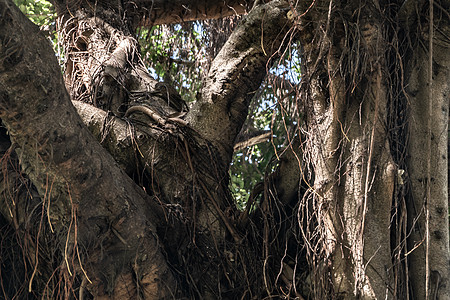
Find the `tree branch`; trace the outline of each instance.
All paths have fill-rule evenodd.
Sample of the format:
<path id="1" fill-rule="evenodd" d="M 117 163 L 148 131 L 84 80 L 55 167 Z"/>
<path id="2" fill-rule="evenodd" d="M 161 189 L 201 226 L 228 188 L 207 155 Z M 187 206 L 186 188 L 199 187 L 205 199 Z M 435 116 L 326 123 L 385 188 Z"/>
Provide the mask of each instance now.
<path id="1" fill-rule="evenodd" d="M 213 62 L 202 91 L 202 98 L 195 103 L 187 118 L 193 128 L 214 144 L 219 150 L 225 163 L 230 161 L 233 150 L 234 141 L 246 117 L 250 101 L 254 93 L 264 78 L 268 61 L 278 50 L 289 28 L 287 15 L 289 4 L 284 1 L 273 1 L 267 4 L 259 6 L 252 10 L 230 37 Z"/>
<path id="2" fill-rule="evenodd" d="M 234 151 L 238 151 L 243 149 L 249 147 L 268 141 L 272 135 L 270 131 L 262 131 L 262 133 L 258 132 L 257 131 L 255 135 L 251 135 L 247 137 L 243 137 L 243 139 L 242 140 L 237 142 L 234 146 Z"/>
<path id="3" fill-rule="evenodd" d="M 136 123 L 113 116 L 100 109 L 88 104 L 78 101 L 73 101 L 74 105 L 85 124 L 94 136 L 108 152 L 112 155 L 115 160 L 127 174 L 132 175 L 133 173 L 140 172 L 136 167 L 141 166 L 147 170 L 149 174 L 158 174 L 153 183 L 158 185 L 159 189 L 165 197 L 162 201 L 169 202 L 173 202 L 173 194 L 186 193 L 186 191 L 177 190 L 184 188 L 186 185 L 191 186 L 192 175 L 183 156 L 179 154 L 180 144 L 182 144 L 181 149 L 185 147 L 178 138 L 183 135 L 174 124 L 170 123 L 170 118 L 166 121 L 168 129 L 164 129 L 157 126 L 153 127 L 146 125 L 142 126 Z M 170 160 L 165 159 L 170 152 Z M 153 191 L 156 195 L 158 191 Z"/>
<path id="4" fill-rule="evenodd" d="M 213 1 L 209 0 L 204 0 L 200 1 L 196 0 L 141 0 L 132 2 L 136 7 L 137 12 L 144 12 L 144 17 L 142 25 L 147 26 L 162 24 L 180 23 L 190 21 L 222 18 L 227 16 L 244 14 L 254 1 L 252 0 L 226 0 L 228 1 L 218 0 Z"/>
<path id="5" fill-rule="evenodd" d="M 221 18 L 233 15 L 240 15 L 246 13 L 248 9 L 252 7 L 254 0 L 152 0 L 123 1 L 106 1 L 100 2 L 92 0 L 88 1 L 83 1 L 51 0 L 56 8 L 58 15 L 64 14 L 75 11 L 83 6 L 90 11 L 94 8 L 98 9 L 102 6 L 109 9 L 113 9 L 121 15 L 125 12 L 128 17 L 133 20 L 135 26 L 143 26 L 150 27 L 154 25 L 179 23 L 198 20 L 214 19 Z"/>

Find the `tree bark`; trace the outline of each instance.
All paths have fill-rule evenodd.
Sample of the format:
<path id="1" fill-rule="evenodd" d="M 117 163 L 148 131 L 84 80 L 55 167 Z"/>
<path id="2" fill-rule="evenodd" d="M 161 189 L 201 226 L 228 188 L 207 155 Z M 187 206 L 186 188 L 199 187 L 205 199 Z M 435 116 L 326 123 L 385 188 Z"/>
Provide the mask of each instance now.
<path id="1" fill-rule="evenodd" d="M 392 87 L 403 89 L 403 83 L 392 83 L 401 72 L 392 66 L 393 55 L 403 57 L 396 64 L 409 63 L 407 53 L 393 46 L 398 25 L 410 30 L 418 11 L 406 1 L 401 7 L 375 2 L 302 1 L 292 10 L 293 2 L 277 1 L 256 5 L 236 29 L 213 62 L 200 95 L 190 110 L 173 88 L 152 78 L 141 59 L 134 31 L 139 26 L 220 17 L 246 11 L 253 1 L 140 0 L 132 2 L 108 1 L 54 1 L 60 15 L 60 32 L 65 51 L 65 68 L 63 77 L 46 40 L 9 0 L 0 0 L 0 116 L 4 128 L 0 128 L 0 152 L 3 164 L 0 180 L 0 222 L 9 221 L 28 245 L 24 249 L 34 271 L 32 276 L 23 278 L 28 288 L 43 298 L 60 296 L 45 294 L 52 279 L 62 288 L 61 297 L 70 297 L 77 288 L 81 299 L 88 290 L 96 299 L 227 298 L 301 297 L 360 299 L 408 298 L 399 290 L 413 291 L 412 298 L 449 298 L 448 174 L 448 99 L 449 52 L 443 32 L 448 31 L 448 19 L 436 17 L 436 24 L 442 31 L 435 30 L 432 78 L 426 65 L 431 53 L 418 47 L 411 67 L 406 70 L 411 115 L 408 165 L 393 159 L 391 112 L 387 108 L 395 102 Z M 246 117 L 250 101 L 272 61 L 288 43 L 300 38 L 303 69 L 299 100 L 304 104 L 304 137 L 296 137 L 280 157 L 276 171 L 255 187 L 246 211 L 238 211 L 228 190 L 228 171 L 236 138 Z M 398 162 L 410 177 L 414 204 L 398 216 L 400 200 L 392 195 L 409 186 L 399 178 Z M 50 240 L 57 249 L 46 257 L 44 242 Z M 408 231 L 392 219 L 410 220 Z M 436 169 L 429 182 L 423 172 Z M 299 274 L 300 267 L 309 268 L 309 275 Z M 425 115 L 431 100 L 436 109 Z M 405 286 L 398 287 L 398 277 L 404 278 Z M 399 24 L 387 16 L 394 11 Z M 425 227 L 431 235 L 425 244 Z M 431 151 L 422 146 L 431 140 Z M 309 267 L 298 265 L 303 260 Z"/>
<path id="2" fill-rule="evenodd" d="M 74 109 L 62 83 L 56 60 L 38 30 L 11 3 L 3 1 L 1 5 L 2 19 L 0 32 L 8 34 L 2 36 L 0 79 L 2 95 L 1 118 L 9 133 L 25 173 L 30 177 L 41 195 L 45 195 L 51 178 L 51 202 L 42 203 L 51 219 L 49 226 L 67 238 L 60 251 L 65 254 L 61 266 L 69 277 L 76 274 L 83 279 L 82 288 L 86 287 L 96 298 L 127 297 L 163 298 L 176 295 L 181 289 L 162 253 L 159 234 L 169 229 L 178 230 L 182 228 L 167 221 L 173 218 L 166 205 L 183 205 L 183 209 L 190 208 L 194 214 L 183 216 L 191 219 L 198 257 L 184 261 L 186 268 L 194 279 L 188 279 L 200 295 L 213 298 L 219 294 L 215 289 L 225 278 L 217 275 L 213 262 L 224 255 L 218 251 L 226 232 L 238 243 L 242 239 L 228 218 L 234 212 L 227 189 L 227 169 L 232 153 L 222 154 L 223 148 L 232 151 L 233 141 L 243 122 L 230 125 L 232 133 L 228 135 L 229 149 L 215 142 L 219 138 L 207 134 L 210 130 L 193 121 L 194 131 L 181 119 L 172 119 L 169 115 L 183 109 L 183 105 L 169 87 L 161 86 L 149 76 L 140 60 L 135 41 L 128 28 L 115 14 L 119 8 L 103 7 L 96 14 L 82 7 L 65 15 L 63 33 L 66 48 L 65 83 L 73 100 L 81 100 L 99 107 L 144 124 L 135 126 L 144 130 L 144 159 L 140 161 L 152 176 L 150 197 L 131 181 L 112 158 L 93 138 Z M 236 38 L 224 46 L 239 58 L 232 67 L 242 66 L 239 74 L 230 69 L 231 75 L 223 76 L 216 74 L 221 80 L 230 80 L 227 76 L 240 76 L 245 78 L 235 84 L 228 84 L 225 94 L 222 86 L 213 90 L 232 107 L 238 102 L 236 110 L 229 116 L 230 107 L 226 106 L 215 112 L 215 116 L 224 120 L 229 117 L 242 119 L 248 108 L 247 92 L 257 87 L 270 57 L 277 50 L 288 27 L 271 26 L 260 28 L 261 20 L 265 17 L 269 25 L 276 20 L 280 24 L 286 24 L 287 4 L 276 2 L 254 11 L 245 28 L 253 30 L 243 42 Z M 99 128 L 99 122 L 108 118 L 105 113 L 85 108 L 86 104 L 77 103 L 77 107 L 91 129 L 115 157 L 123 169 L 131 174 L 136 170 L 128 160 L 143 142 L 133 143 L 132 136 L 127 136 L 127 123 L 110 118 L 118 124 Z M 167 248 L 178 243 L 176 250 L 165 248 L 177 257 L 178 263 L 183 262 L 187 249 L 177 252 L 190 236 L 175 235 L 167 240 L 167 234 L 162 236 Z M 121 105 L 138 108 L 132 112 L 153 111 L 130 118 L 129 109 L 122 111 Z M 259 49 L 261 30 L 265 30 L 267 41 L 274 42 L 275 48 L 267 42 Z M 19 82 L 30 82 L 30 87 L 25 90 Z M 77 263 L 69 263 L 75 256 L 80 256 Z M 117 145 L 122 142 L 125 149 L 118 150 Z M 223 266 L 229 275 L 233 268 Z M 242 38 L 245 30 L 241 29 L 238 37 Z M 249 78 L 258 75 L 248 86 Z M 195 120 L 195 112 L 189 115 Z"/>
<path id="3" fill-rule="evenodd" d="M 255 1 L 251 0 L 229 0 L 225 1 L 219 0 L 203 0 L 199 1 L 195 0 L 139 0 L 123 4 L 116 2 L 109 2 L 104 6 L 110 9 L 116 9 L 121 14 L 125 13 L 135 25 L 145 26 L 150 27 L 154 25 L 180 23 L 191 21 L 222 18 L 233 15 L 240 15 L 248 12 L 253 5 Z M 89 10 L 102 5 L 94 1 L 79 2 L 74 1 L 52 0 L 53 3 L 57 9 L 58 14 L 77 10 L 82 6 Z"/>
<path id="4" fill-rule="evenodd" d="M 205 0 L 200 1 L 192 0 L 173 0 L 169 1 L 161 0 L 154 1 L 144 0 L 134 1 L 138 11 L 147 11 L 144 21 L 142 22 L 145 26 L 163 24 L 179 23 L 197 20 L 214 19 L 226 17 L 232 15 L 241 15 L 248 11 L 252 7 L 254 0 L 211 1 Z"/>
<path id="5" fill-rule="evenodd" d="M 383 25 L 380 21 L 378 9 L 370 4 L 360 6 L 356 3 L 351 3 L 345 8 L 354 11 L 360 9 L 362 18 L 347 19 L 349 23 L 356 23 L 363 32 L 359 40 L 351 40 L 345 33 L 347 23 L 336 14 L 340 6 L 325 2 L 317 4 L 319 8 L 329 8 L 328 14 L 312 15 L 315 27 L 305 26 L 300 34 L 302 43 L 309 46 L 304 48 L 305 72 L 303 83 L 303 94 L 306 99 L 306 127 L 309 158 L 314 170 L 313 203 L 322 240 L 323 255 L 325 269 L 316 273 L 316 287 L 322 292 L 315 297 L 343 297 L 347 299 L 388 299 L 393 297 L 389 236 L 390 232 L 390 209 L 392 201 L 396 168 L 391 157 L 385 124 L 387 116 L 387 86 Z M 331 273 L 332 287 L 325 287 L 322 281 L 327 272 Z M 359 57 L 353 56 L 348 47 L 352 44 L 359 48 L 353 49 Z M 333 295 L 326 295 L 327 288 L 333 288 Z M 351 76 L 359 77 L 356 83 Z M 353 64 L 358 70 L 348 68 Z"/>
<path id="6" fill-rule="evenodd" d="M 252 12 L 232 34 L 213 62 L 207 76 L 200 100 L 195 103 L 187 119 L 190 123 L 192 128 L 200 132 L 217 147 L 224 161 L 229 162 L 233 153 L 234 142 L 245 120 L 251 99 L 265 76 L 268 62 L 279 50 L 282 40 L 290 26 L 287 18 L 288 6 L 287 2 L 281 1 L 274 1 L 266 5 L 257 7 Z"/>
<path id="7" fill-rule="evenodd" d="M 24 16 L 12 2 L 2 0 L 0 7 L 2 18 L 0 22 L 1 62 L 0 69 L 1 117 L 18 154 L 23 169 L 36 186 L 41 195 L 47 195 L 49 179 L 52 183 L 50 194 L 47 214 L 51 217 L 51 224 L 55 230 L 66 234 L 66 242 L 62 244 L 65 262 L 60 265 L 70 274 L 83 271 L 86 278 L 92 278 L 91 290 L 94 295 L 106 297 L 113 292 L 117 295 L 125 295 L 135 287 L 134 276 L 143 285 L 145 295 L 163 297 L 170 295 L 170 289 L 176 286 L 176 282 L 162 255 L 156 233 L 155 225 L 162 217 L 160 208 L 121 171 L 111 157 L 92 137 L 74 109 L 64 87 L 57 62 L 48 44 L 37 28 Z M 82 264 L 68 262 L 81 253 Z M 122 261 L 122 265 L 112 268 L 111 261 Z M 104 251 L 108 252 L 108 256 L 103 255 Z M 88 252 L 82 252 L 83 246 Z M 21 82 L 28 82 L 25 87 Z"/>
<path id="8" fill-rule="evenodd" d="M 407 75 L 408 80 L 407 84 L 408 100 L 410 104 L 410 117 L 409 128 L 410 134 L 408 168 L 411 184 L 412 201 L 409 207 L 411 237 L 409 245 L 411 252 L 408 256 L 411 271 L 414 275 L 411 279 L 415 299 L 450 299 L 450 256 L 448 229 L 448 120 L 450 85 L 448 79 L 450 75 L 450 54 L 448 45 L 442 42 L 444 38 L 441 33 L 449 30 L 448 18 L 441 19 L 437 16 L 435 26 L 442 30 L 434 30 L 433 47 L 432 53 L 427 46 L 430 38 L 427 31 L 430 27 L 425 27 L 420 34 L 418 40 L 421 45 L 415 49 Z M 433 77 L 430 82 L 430 71 L 429 64 L 431 58 Z M 429 170 L 432 180 L 428 183 L 427 174 Z M 426 149 L 429 141 L 432 149 Z M 426 285 L 428 281 L 428 296 Z"/>

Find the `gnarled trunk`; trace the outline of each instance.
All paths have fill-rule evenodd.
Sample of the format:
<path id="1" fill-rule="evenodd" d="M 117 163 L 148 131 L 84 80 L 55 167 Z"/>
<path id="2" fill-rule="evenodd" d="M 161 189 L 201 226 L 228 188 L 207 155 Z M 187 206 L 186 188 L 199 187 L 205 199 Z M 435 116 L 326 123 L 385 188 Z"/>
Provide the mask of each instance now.
<path id="1" fill-rule="evenodd" d="M 230 67 L 231 73 L 220 70 L 211 72 L 210 78 L 220 83 L 242 76 L 242 81 L 224 85 L 205 85 L 205 95 L 215 94 L 222 103 L 217 111 L 189 112 L 185 103 L 172 88 L 151 78 L 142 62 L 133 33 L 135 24 L 121 17 L 125 7 L 114 4 L 97 5 L 58 6 L 60 17 L 60 36 L 64 45 L 65 64 L 64 79 L 70 98 L 63 85 L 55 59 L 37 28 L 24 18 L 15 6 L 5 1 L 0 3 L 4 17 L 0 32 L 17 32 L 10 39 L 7 35 L 2 43 L 7 56 L 0 69 L 2 120 L 8 130 L 23 169 L 33 182 L 42 197 L 43 216 L 48 215 L 48 226 L 63 237 L 60 268 L 67 281 L 81 280 L 80 295 L 87 289 L 97 299 L 146 297 L 146 299 L 176 297 L 188 292 L 212 299 L 234 286 L 244 289 L 247 285 L 239 280 L 243 270 L 237 258 L 227 265 L 220 263 L 229 259 L 226 249 L 230 240 L 238 250 L 244 237 L 232 221 L 238 214 L 228 191 L 228 168 L 233 143 L 249 105 L 248 94 L 263 78 L 267 61 L 277 50 L 287 29 L 287 3 L 276 2 L 254 10 L 224 48 L 225 57 L 236 55 L 236 62 Z M 221 133 L 209 134 L 210 125 L 199 125 L 199 113 L 206 113 L 227 125 L 226 143 L 220 142 Z M 263 50 L 259 40 L 263 32 L 268 38 Z M 29 81 L 32 86 L 26 89 L 14 82 Z M 129 175 L 145 188 L 146 192 L 130 180 Z M 180 281 L 175 272 L 187 273 Z M 199 102 L 207 103 L 212 100 L 206 97 Z M 242 260 L 256 256 L 243 254 Z M 263 17 L 268 26 L 260 26 Z M 36 38 L 26 40 L 31 33 Z M 186 114 L 190 124 L 182 118 Z M 95 141 L 88 127 L 100 143 Z M 46 80 L 48 75 L 55 80 Z"/>
<path id="2" fill-rule="evenodd" d="M 399 42 L 415 38 L 413 22 L 428 6 L 420 0 L 416 11 L 409 3 L 310 1 L 245 1 L 140 0 L 131 2 L 101 1 L 54 1 L 59 17 L 59 32 L 65 58 L 63 77 L 46 40 L 9 0 L 0 0 L 0 115 L 3 126 L 0 130 L 1 178 L 0 221 L 16 231 L 4 230 L 0 245 L 20 245 L 24 259 L 16 290 L 0 285 L 5 298 L 16 295 L 45 298 L 146 299 L 174 298 L 239 299 L 268 297 L 334 299 L 446 298 L 448 294 L 448 168 L 448 47 L 444 33 L 449 27 L 440 6 L 435 25 L 442 29 L 436 36 L 433 55 L 419 48 L 412 57 L 410 47 Z M 245 211 L 238 211 L 228 189 L 228 171 L 236 138 L 247 115 L 251 100 L 274 59 L 290 44 L 299 42 L 302 47 L 302 76 L 301 83 L 279 101 L 284 101 L 297 92 L 297 109 L 305 118 L 295 123 L 301 130 L 268 166 L 264 181 L 254 187 Z M 136 27 L 244 13 L 251 5 L 252 9 L 235 30 L 212 63 L 196 101 L 189 107 L 172 87 L 151 77 L 141 58 L 135 33 Z M 13 264 L 14 256 L 0 255 L 1 272 Z M 410 142 L 406 142 L 406 107 L 410 107 Z M 431 57 L 434 63 L 432 77 L 423 63 Z M 430 98 L 437 109 L 425 114 Z"/>

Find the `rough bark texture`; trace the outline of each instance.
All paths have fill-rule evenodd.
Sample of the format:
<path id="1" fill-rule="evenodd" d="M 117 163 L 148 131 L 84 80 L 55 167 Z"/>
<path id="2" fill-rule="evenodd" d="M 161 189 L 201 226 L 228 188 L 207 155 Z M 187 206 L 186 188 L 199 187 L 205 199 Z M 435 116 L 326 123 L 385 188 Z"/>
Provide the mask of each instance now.
<path id="1" fill-rule="evenodd" d="M 52 0 L 60 14 L 69 11 L 75 11 L 83 6 L 87 9 L 93 11 L 97 7 L 106 7 L 118 11 L 120 15 L 124 14 L 131 17 L 129 21 L 137 25 L 150 26 L 164 24 L 181 23 L 196 20 L 214 19 L 221 18 L 233 15 L 240 15 L 245 13 L 251 9 L 255 1 L 251 0 L 229 0 L 225 1 L 221 0 L 154 0 L 123 1 L 125 2 L 105 1 L 96 2 L 86 1 L 70 1 Z"/>
<path id="2" fill-rule="evenodd" d="M 141 60 L 137 42 L 130 30 L 129 25 L 118 17 L 117 8 L 107 7 L 100 8 L 95 14 L 87 9 L 79 8 L 73 13 L 76 18 L 67 13 L 62 15 L 60 23 L 65 25 L 60 29 L 68 50 L 66 62 L 65 80 L 72 99 L 85 102 L 124 118 L 130 122 L 130 133 L 134 127 L 144 130 L 149 138 L 149 146 L 139 149 L 139 142 L 134 142 L 134 137 L 129 137 L 128 150 L 140 152 L 134 154 L 135 158 L 128 164 L 129 172 L 139 172 L 140 165 L 147 171 L 152 188 L 148 191 L 165 203 L 180 204 L 191 213 L 194 222 L 201 225 L 202 229 L 210 227 L 218 239 L 223 237 L 224 229 L 218 208 L 224 209 L 230 205 L 230 199 L 224 193 L 223 188 L 226 184 L 226 163 L 217 159 L 216 150 L 212 148 L 208 142 L 187 127 L 187 122 L 178 117 L 172 118 L 171 115 L 185 113 L 186 105 L 173 88 L 158 82 L 150 76 Z M 216 173 L 201 177 L 209 179 L 214 186 L 212 190 L 217 191 L 217 209 L 209 200 L 201 201 L 200 198 L 192 197 L 196 192 L 192 191 L 197 179 L 195 173 L 203 174 L 210 172 L 204 164 L 209 165 L 216 163 Z M 199 141 L 203 141 L 203 150 L 199 150 L 196 145 Z M 108 133 L 108 126 L 101 129 L 103 134 Z M 173 159 L 167 160 L 167 155 Z"/>
<path id="3" fill-rule="evenodd" d="M 180 285 L 167 266 L 166 259 L 187 270 L 189 277 L 184 281 L 193 285 L 192 290 L 206 298 L 220 297 L 223 281 L 229 279 L 235 266 L 223 266 L 218 263 L 224 254 L 219 250 L 227 236 L 236 242 L 243 240 L 230 221 L 234 211 L 227 189 L 227 167 L 232 154 L 222 155 L 223 145 L 219 145 L 214 137 L 206 134 L 210 128 L 198 126 L 193 130 L 180 118 L 171 116 L 184 110 L 186 105 L 169 86 L 161 85 L 151 78 L 140 60 L 136 42 L 130 31 L 133 25 L 123 23 L 118 13 L 122 7 L 107 5 L 94 12 L 90 7 L 77 6 L 75 10 L 62 14 L 61 33 L 66 48 L 65 84 L 73 100 L 80 100 L 126 118 L 126 123 L 80 103 L 76 104 L 87 125 L 131 177 L 139 170 L 129 160 L 139 165 L 150 175 L 148 191 L 153 197 L 148 196 L 133 183 L 89 133 L 74 109 L 61 81 L 56 62 L 45 40 L 12 4 L 2 1 L 1 33 L 13 33 L 2 36 L 1 95 L 2 107 L 1 116 L 20 159 L 21 166 L 44 197 L 42 204 L 49 219 L 49 225 L 67 239 L 60 250 L 64 254 L 61 266 L 69 278 L 75 273 L 82 281 L 81 290 L 87 289 L 97 299 L 142 297 L 150 299 L 177 295 Z M 286 4 L 276 2 L 252 13 L 250 17 L 252 30 L 245 40 L 232 40 L 226 48 L 241 47 L 236 53 L 242 66 L 234 75 L 246 78 L 259 74 L 248 87 L 241 85 L 250 82 L 247 78 L 238 84 L 229 84 L 226 91 L 241 97 L 225 99 L 231 107 L 236 100 L 241 111 L 234 111 L 232 117 L 242 120 L 249 103 L 246 93 L 257 87 L 270 57 L 277 49 L 288 27 L 259 27 L 265 17 L 270 25 L 276 20 L 280 25 L 287 22 Z M 262 30 L 267 30 L 268 38 L 275 46 L 265 44 L 266 50 L 257 49 Z M 183 222 L 191 228 L 193 236 L 168 234 L 168 230 L 184 231 Z M 230 125 L 232 129 L 228 139 L 232 144 L 242 122 Z M 224 120 L 223 113 L 228 119 L 229 107 L 221 107 L 215 116 Z M 51 202 L 46 202 L 47 189 L 51 190 Z M 126 132 L 135 128 L 141 129 L 132 136 Z M 13 84 L 17 82 L 29 82 L 31 87 Z M 167 257 L 162 256 L 161 241 L 164 245 Z M 136 160 L 131 149 L 143 156 Z M 215 93 L 227 95 L 222 89 L 215 89 Z M 180 214 L 189 221 L 179 221 Z M 197 257 L 190 255 L 192 246 Z M 233 277 L 239 278 L 240 267 Z M 79 256 L 77 264 L 71 261 Z M 32 39 L 24 40 L 30 34 Z"/>
<path id="4" fill-rule="evenodd" d="M 61 244 L 65 259 L 61 266 L 69 273 L 80 270 L 83 266 L 71 261 L 81 252 L 84 268 L 93 281 L 92 293 L 98 296 L 114 292 L 124 296 L 135 284 L 132 279 L 136 275 L 143 286 L 144 294 L 163 297 L 169 293 L 168 287 L 176 286 L 176 282 L 161 253 L 154 224 L 161 220 L 160 209 L 129 178 L 116 164 L 109 154 L 94 140 L 74 109 L 63 84 L 56 59 L 38 28 L 23 16 L 14 4 L 4 1 L 0 5 L 2 16 L 0 24 L 1 32 L 10 34 L 1 36 L 2 57 L 0 66 L 1 106 L 1 117 L 19 157 L 22 168 L 36 186 L 40 195 L 45 195 L 50 203 L 45 203 L 51 224 L 57 232 L 66 232 L 66 243 Z M 123 261 L 119 268 L 114 267 L 113 261 Z M 79 249 L 77 245 L 82 245 L 86 252 Z M 105 257 L 103 250 L 109 253 Z"/>
<path id="5" fill-rule="evenodd" d="M 450 28 L 448 17 L 441 20 L 437 16 L 435 25 L 444 31 L 434 31 L 433 48 L 432 55 L 427 47 L 418 47 L 413 55 L 408 78 L 407 89 L 411 106 L 409 127 L 410 133 L 408 168 L 411 184 L 412 201 L 410 206 L 411 222 L 411 232 L 410 249 L 415 249 L 409 256 L 411 272 L 416 275 L 411 278 L 415 299 L 426 299 L 426 269 L 429 269 L 428 299 L 450 299 L 450 276 L 449 272 L 450 256 L 448 229 L 448 199 L 448 179 L 448 119 L 450 84 L 448 79 L 450 75 L 450 52 L 448 46 L 443 40 L 447 38 L 443 36 L 441 32 L 448 32 Z M 428 28 L 423 28 L 419 39 L 424 45 L 428 45 L 429 40 Z M 433 59 L 432 96 L 430 100 L 429 59 Z M 431 183 L 427 180 L 428 160 L 431 164 Z M 424 150 L 431 138 L 431 150 L 427 155 L 423 155 Z M 427 259 L 427 225 L 429 234 L 428 265 L 426 265 Z M 428 226 L 426 219 L 428 209 L 430 216 Z M 430 198 L 428 199 L 427 188 L 430 188 Z M 429 110 L 431 100 L 432 111 Z"/>
<path id="6" fill-rule="evenodd" d="M 16 276 L 33 297 L 62 299 L 71 297 L 103 299 L 168 298 L 238 299 L 284 298 L 349 299 L 447 299 L 449 290 L 448 183 L 448 95 L 449 55 L 447 40 L 448 20 L 437 14 L 436 31 L 432 85 L 433 105 L 431 128 L 426 128 L 431 116 L 423 113 L 428 105 L 427 52 L 420 47 L 411 61 L 408 51 L 395 46 L 403 34 L 410 39 L 414 22 L 426 9 L 425 1 L 410 3 L 309 1 L 294 3 L 277 1 L 256 5 L 236 29 L 213 62 L 200 95 L 190 110 L 173 88 L 152 78 L 142 62 L 134 33 L 137 26 L 225 16 L 234 13 L 243 13 L 253 2 L 237 1 L 55 1 L 59 15 L 59 33 L 66 53 L 63 77 L 46 40 L 9 0 L 0 0 L 0 116 L 3 126 L 0 130 L 1 175 L 0 180 L 0 226 L 9 222 L 18 237 L 15 242 L 11 230 L 1 237 L 0 245 L 25 245 L 20 250 L 32 272 Z M 246 211 L 238 212 L 228 189 L 228 171 L 235 141 L 249 109 L 249 103 L 272 61 L 288 44 L 298 38 L 301 42 L 303 71 L 297 101 L 303 103 L 304 124 L 298 123 L 304 136 L 298 136 L 281 153 L 279 162 L 266 167 L 275 171 L 254 187 Z M 411 108 L 409 156 L 408 164 L 398 157 L 396 148 L 404 140 L 394 140 L 394 134 L 403 134 L 405 111 L 393 113 L 393 106 L 401 102 Z M 425 207 L 430 212 L 428 260 L 424 253 Z M 1 272 L 15 260 L 0 253 Z M 425 179 L 427 158 L 431 158 L 431 185 Z M 426 260 L 429 265 L 429 295 L 425 295 Z M 4 281 L 0 281 L 4 296 L 15 292 L 4 288 Z M 431 152 L 422 149 L 431 136 Z M 426 187 L 431 187 L 431 195 L 425 206 Z M 412 202 L 408 202 L 407 189 L 411 183 Z M 401 166 L 411 178 L 401 177 Z"/>
<path id="7" fill-rule="evenodd" d="M 371 4 L 348 3 L 347 10 L 361 10 L 361 15 L 341 19 L 337 13 L 342 7 L 329 4 L 328 17 L 319 9 L 327 7 L 325 3 L 320 3 L 312 16 L 319 12 L 322 21 L 302 28 L 301 39 L 305 47 L 305 77 L 303 83 L 307 115 L 306 126 L 309 155 L 314 171 L 314 204 L 318 214 L 317 221 L 323 238 L 324 256 L 330 269 L 322 272 L 330 272 L 333 291 L 333 297 L 373 299 L 393 298 L 389 236 L 390 230 L 391 205 L 396 173 L 396 168 L 391 157 L 385 124 L 387 116 L 387 85 L 384 32 L 378 8 Z M 354 28 L 352 24 L 359 24 L 356 28 L 359 32 L 345 34 L 345 29 Z M 317 286 L 323 286 L 321 272 L 316 279 Z"/>
<path id="8" fill-rule="evenodd" d="M 147 11 L 145 19 L 143 23 L 147 25 L 179 23 L 188 21 L 221 18 L 232 15 L 239 15 L 244 13 L 252 7 L 254 1 L 252 0 L 213 1 L 209 0 L 170 0 L 172 1 L 162 0 L 151 1 L 147 0 L 140 0 L 133 3 L 137 8 L 138 11 Z"/>
<path id="9" fill-rule="evenodd" d="M 250 101 L 265 75 L 266 63 L 279 49 L 282 39 L 289 28 L 287 21 L 287 14 L 289 6 L 284 2 L 274 1 L 268 6 L 260 6 L 255 8 L 252 15 L 249 15 L 233 33 L 214 61 L 209 71 L 202 93 L 202 98 L 194 104 L 188 119 L 194 129 L 200 131 L 204 136 L 218 147 L 224 161 L 231 161 L 234 142 L 246 117 Z M 271 39 L 267 37 L 276 37 Z"/>

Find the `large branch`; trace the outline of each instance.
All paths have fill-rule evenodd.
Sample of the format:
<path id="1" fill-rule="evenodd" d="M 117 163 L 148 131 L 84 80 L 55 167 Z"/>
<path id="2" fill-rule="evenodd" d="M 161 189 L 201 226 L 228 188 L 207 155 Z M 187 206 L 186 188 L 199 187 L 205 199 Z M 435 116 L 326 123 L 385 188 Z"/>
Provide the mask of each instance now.
<path id="1" fill-rule="evenodd" d="M 140 124 L 131 119 L 122 119 L 111 115 L 100 109 L 80 101 L 72 101 L 81 118 L 95 138 L 101 142 L 102 147 L 108 151 L 123 170 L 130 175 L 141 172 L 140 167 L 147 170 L 148 174 L 153 174 L 152 179 L 153 194 L 162 197 L 161 201 L 172 204 L 180 201 L 176 195 L 189 194 L 188 190 L 192 187 L 192 174 L 185 157 L 181 154 L 192 149 L 187 148 L 182 140 L 193 139 L 191 135 L 184 132 L 169 120 L 163 128 Z M 196 160 L 196 153 L 201 151 L 197 148 L 195 153 L 190 154 L 190 159 L 194 161 L 196 169 L 201 169 L 201 163 Z M 149 122 L 150 118 L 146 116 Z"/>
<path id="2" fill-rule="evenodd" d="M 229 161 L 233 152 L 234 141 L 245 120 L 251 98 L 261 83 L 265 76 L 268 62 L 278 50 L 289 29 L 288 8 L 288 3 L 284 1 L 273 1 L 267 4 L 259 6 L 252 10 L 230 37 L 213 62 L 202 91 L 202 98 L 195 103 L 188 117 L 190 125 L 218 148 L 224 161 Z"/>
<path id="3" fill-rule="evenodd" d="M 89 256 L 86 260 L 87 271 L 94 283 L 92 287 L 97 295 L 115 290 L 117 297 L 125 288 L 136 289 L 133 280 L 136 274 L 149 293 L 166 295 L 168 287 L 175 287 L 175 280 L 161 253 L 155 233 L 155 227 L 149 220 L 156 221 L 160 219 L 157 206 L 117 166 L 113 159 L 95 140 L 83 124 L 72 104 L 65 88 L 57 61 L 46 39 L 39 33 L 39 29 L 26 18 L 11 1 L 0 0 L 0 116 L 9 134 L 21 161 L 21 165 L 43 196 L 47 192 L 49 182 L 53 182 L 48 213 L 56 230 L 67 235 L 68 245 L 63 251 L 68 257 L 74 253 L 76 242 L 88 247 Z M 123 269 L 118 270 L 110 267 L 113 260 L 122 260 Z M 81 267 L 67 263 L 68 270 Z M 139 269 L 130 270 L 132 266 L 139 264 Z M 74 235 L 79 236 L 75 242 Z M 103 278 L 103 283 L 98 278 Z"/>
<path id="4" fill-rule="evenodd" d="M 254 0 L 203 0 L 199 1 L 195 0 L 148 0 L 126 1 L 108 1 L 100 2 L 92 0 L 83 2 L 79 1 L 61 0 L 52 0 L 59 14 L 71 13 L 84 5 L 87 10 L 91 11 L 94 7 L 98 9 L 102 6 L 106 8 L 113 9 L 121 13 L 124 9 L 128 16 L 132 18 L 136 25 L 149 26 L 164 24 L 180 23 L 190 21 L 222 18 L 233 15 L 240 15 L 246 13 L 248 9 L 252 7 Z"/>
<path id="5" fill-rule="evenodd" d="M 188 21 L 223 18 L 228 16 L 244 14 L 249 6 L 255 1 L 251 0 L 204 0 L 200 1 L 196 0 L 142 0 L 133 2 L 137 7 L 137 11 L 146 12 L 144 23 L 142 24 L 149 25 L 179 23 Z"/>

